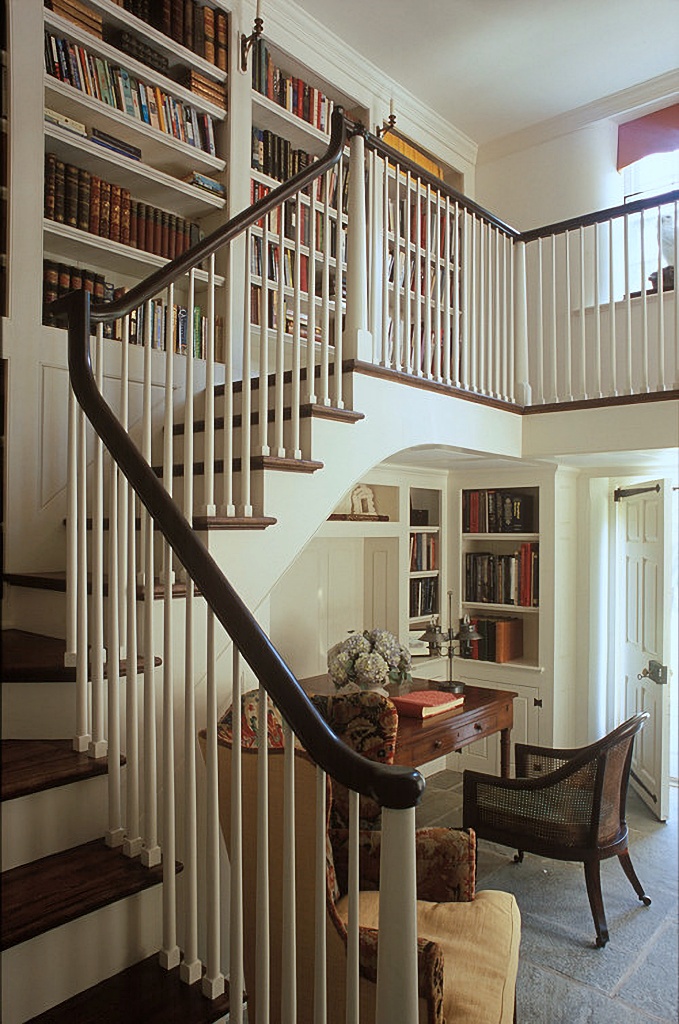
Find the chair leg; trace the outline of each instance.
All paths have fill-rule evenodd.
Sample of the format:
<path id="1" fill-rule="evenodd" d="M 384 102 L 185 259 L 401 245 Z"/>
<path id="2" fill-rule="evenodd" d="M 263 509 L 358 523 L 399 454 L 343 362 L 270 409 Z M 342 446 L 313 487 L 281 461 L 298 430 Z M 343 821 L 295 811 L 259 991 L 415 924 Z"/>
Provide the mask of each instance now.
<path id="1" fill-rule="evenodd" d="M 514 863 L 522 863 L 524 858 L 524 851 L 518 850 L 513 859 Z"/>
<path id="2" fill-rule="evenodd" d="M 600 878 L 600 862 L 596 860 L 584 861 L 584 866 L 587 891 L 592 915 L 597 935 L 596 942 L 597 947 L 603 948 L 609 940 L 609 936 L 604 909 Z"/>
<path id="3" fill-rule="evenodd" d="M 628 849 L 618 854 L 619 861 L 626 876 L 632 885 L 639 899 L 648 907 L 651 903 L 651 899 L 645 893 L 632 864 Z"/>

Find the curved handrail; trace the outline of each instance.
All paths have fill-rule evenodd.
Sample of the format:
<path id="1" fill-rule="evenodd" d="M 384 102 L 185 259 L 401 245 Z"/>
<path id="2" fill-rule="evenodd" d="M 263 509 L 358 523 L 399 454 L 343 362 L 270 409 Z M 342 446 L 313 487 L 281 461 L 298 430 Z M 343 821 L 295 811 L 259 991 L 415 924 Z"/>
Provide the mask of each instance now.
<path id="1" fill-rule="evenodd" d="M 63 296 L 52 305 L 59 317 L 67 319 L 69 375 L 75 396 L 98 434 L 216 616 L 316 763 L 341 783 L 363 795 L 371 796 L 384 807 L 400 809 L 416 806 L 424 789 L 424 780 L 414 768 L 384 765 L 370 761 L 344 744 L 318 714 L 294 676 L 122 426 L 96 386 L 92 368 L 90 346 L 90 323 L 120 317 L 156 294 L 158 290 L 254 222 L 281 200 L 281 196 L 298 190 L 341 158 L 344 138 L 343 115 L 334 116 L 331 145 L 325 157 L 212 234 L 189 252 L 150 276 L 125 296 L 125 301 L 91 308 L 89 293 L 83 290 Z"/>
<path id="2" fill-rule="evenodd" d="M 517 241 L 528 242 L 584 227 L 606 222 L 617 218 L 679 201 L 679 190 L 674 190 L 664 194 L 634 201 L 621 205 L 590 213 L 523 232 L 517 237 Z"/>

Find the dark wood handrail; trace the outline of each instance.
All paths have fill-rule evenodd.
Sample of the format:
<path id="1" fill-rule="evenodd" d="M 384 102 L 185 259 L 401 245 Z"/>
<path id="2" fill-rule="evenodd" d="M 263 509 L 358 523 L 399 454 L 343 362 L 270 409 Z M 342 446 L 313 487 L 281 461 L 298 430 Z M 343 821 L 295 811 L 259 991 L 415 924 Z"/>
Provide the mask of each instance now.
<path id="1" fill-rule="evenodd" d="M 374 150 L 393 164 L 398 164 L 401 169 L 408 170 L 417 178 L 435 188 L 440 192 L 504 233 L 511 238 L 518 239 L 520 235 L 519 231 L 504 222 L 499 218 L 401 153 L 370 132 L 364 129 L 364 135 L 367 147 Z"/>
<path id="2" fill-rule="evenodd" d="M 679 201 L 679 190 L 674 190 L 662 195 L 638 200 L 548 225 L 521 233 L 517 240 L 523 242 L 530 242 L 538 239 L 555 235 L 609 221 L 627 215 Z"/>
<path id="3" fill-rule="evenodd" d="M 53 305 L 60 319 L 67 320 L 69 376 L 75 395 L 86 415 L 212 611 L 316 763 L 338 781 L 358 793 L 372 797 L 382 806 L 399 810 L 416 806 L 424 790 L 424 780 L 416 769 L 373 762 L 356 753 L 339 739 L 312 705 L 301 686 L 129 436 L 97 388 L 92 369 L 90 345 L 91 311 L 90 294 L 82 289 L 59 298 Z M 149 277 L 126 296 L 127 302 L 97 307 L 97 320 L 102 321 L 115 305 L 114 317 L 123 315 L 150 297 L 171 280 L 258 219 L 267 210 L 281 201 L 282 189 L 278 189 L 263 201 L 239 215 L 189 252 Z M 328 153 L 309 170 L 288 182 L 292 192 L 310 182 L 341 157 L 344 130 L 342 114 L 333 119 L 333 138 Z"/>

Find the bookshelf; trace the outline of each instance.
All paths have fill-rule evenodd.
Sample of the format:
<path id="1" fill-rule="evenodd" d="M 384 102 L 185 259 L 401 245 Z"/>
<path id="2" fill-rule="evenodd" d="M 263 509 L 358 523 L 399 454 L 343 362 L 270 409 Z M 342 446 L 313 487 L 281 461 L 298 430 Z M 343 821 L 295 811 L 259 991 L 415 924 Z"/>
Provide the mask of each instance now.
<path id="1" fill-rule="evenodd" d="M 113 297 L 185 250 L 203 235 L 203 220 L 225 208 L 224 160 L 227 89 L 228 26 L 226 9 L 187 1 L 179 5 L 117 4 L 109 0 L 79 0 L 75 4 L 53 0 L 44 8 L 45 202 L 43 229 L 43 273 L 46 284 L 44 300 L 59 294 L 73 285 L 73 272 L 91 286 L 97 299 Z M 204 272 L 197 275 L 199 285 L 208 279 Z"/>
<path id="2" fill-rule="evenodd" d="M 540 568 L 539 487 L 502 487 L 465 489 L 461 493 L 461 612 L 469 615 L 483 639 L 472 644 L 473 659 L 500 663 L 519 661 L 538 666 Z"/>
<path id="3" fill-rule="evenodd" d="M 409 488 L 409 530 L 407 554 L 408 606 L 408 621 L 410 630 L 424 629 L 433 616 L 441 617 L 441 571 L 442 563 L 441 540 L 441 491 L 418 486 Z"/>

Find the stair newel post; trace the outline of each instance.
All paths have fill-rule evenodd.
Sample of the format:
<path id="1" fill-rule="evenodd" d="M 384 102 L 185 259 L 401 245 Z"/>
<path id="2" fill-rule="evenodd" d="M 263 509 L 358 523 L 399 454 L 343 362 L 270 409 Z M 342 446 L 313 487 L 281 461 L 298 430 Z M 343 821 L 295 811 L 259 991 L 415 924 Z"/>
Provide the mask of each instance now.
<path id="1" fill-rule="evenodd" d="M 176 930 L 176 873 L 175 869 L 176 851 L 174 718 L 174 702 L 173 625 L 172 606 L 174 577 L 171 546 L 163 538 L 163 668 L 163 710 L 162 719 L 163 749 L 162 755 L 163 827 L 163 906 L 162 947 L 159 953 L 159 961 L 162 967 L 169 970 L 177 966 L 180 959 Z M 176 320 L 172 314 L 174 309 L 174 285 L 170 284 L 167 294 L 165 403 L 163 482 L 169 495 L 173 493 L 173 420 L 174 354 L 176 350 Z"/>
<path id="2" fill-rule="evenodd" d="M 143 848 L 141 854 L 143 865 L 150 867 L 160 863 L 160 849 L 157 838 L 157 751 L 154 648 L 154 617 L 153 612 L 155 580 L 153 538 L 153 520 L 146 508 L 142 506 L 141 515 L 144 556 L 144 588 L 143 595 L 144 623 L 143 714 L 144 816 Z M 150 302 L 146 305 L 145 332 L 145 373 L 144 377 L 142 454 L 150 466 L 152 459 L 151 434 L 152 426 L 152 396 L 151 392 L 152 370 L 151 352 L 153 339 L 154 304 Z"/>
<path id="3" fill-rule="evenodd" d="M 300 459 L 302 455 L 300 444 L 301 362 L 300 316 L 301 312 L 301 222 L 302 214 L 301 191 L 295 195 L 295 228 L 293 318 L 292 365 L 291 396 L 291 419 L 290 452 L 293 458 Z"/>
<path id="4" fill-rule="evenodd" d="M 251 330 L 252 314 L 251 306 L 252 300 L 250 255 L 252 243 L 252 235 L 249 229 L 246 233 L 245 258 L 245 279 L 247 284 L 244 295 L 244 320 L 242 362 L 241 416 L 240 473 L 240 514 L 244 517 L 252 517 L 251 483 L 252 399 L 251 356 L 252 335 Z M 262 248 L 262 288 L 260 292 L 260 331 L 263 331 L 264 301 L 266 294 L 265 280 L 267 271 L 265 254 L 266 250 Z"/>
<path id="5" fill-rule="evenodd" d="M 336 166 L 337 170 L 336 199 L 336 236 L 334 300 L 335 304 L 334 331 L 334 406 L 339 409 L 344 408 L 342 393 L 343 343 L 343 316 L 344 242 L 343 203 L 344 193 L 344 166 L 343 161 L 341 157 Z M 364 277 L 363 289 L 367 288 L 367 278 Z M 367 292 L 364 315 L 367 316 Z M 365 246 L 365 233 L 362 241 Z M 365 213 L 362 221 L 365 225 Z"/>
<path id="6" fill-rule="evenodd" d="M 309 248 L 308 263 L 308 310 L 307 333 L 307 352 L 306 369 L 307 377 L 306 400 L 311 404 L 315 404 L 317 400 L 316 392 L 315 361 L 316 331 L 316 263 L 317 227 L 316 192 L 319 179 L 311 183 L 309 187 L 309 237 L 308 244 Z"/>
<path id="7" fill-rule="evenodd" d="M 368 272 L 367 255 L 368 227 L 366 203 L 365 152 L 365 128 L 356 132 L 350 140 L 346 250 L 347 254 L 346 287 L 346 312 L 344 336 L 344 353 L 347 359 L 373 360 L 373 342 L 368 323 Z M 338 223 L 341 218 L 342 200 L 338 196 Z M 338 255 L 338 279 L 340 276 Z M 341 374 L 341 365 L 336 370 Z M 341 287 L 338 295 L 341 301 Z M 384 228 L 385 234 L 387 229 L 385 222 Z"/>
<path id="8" fill-rule="evenodd" d="M 220 836 L 218 784 L 217 718 L 218 714 L 215 643 L 215 614 L 208 606 L 207 615 L 207 677 L 206 700 L 207 735 L 206 750 L 206 920 L 207 938 L 206 973 L 202 980 L 202 990 L 204 995 L 213 1000 L 224 992 L 224 977 L 221 970 L 220 926 L 221 922 L 220 907 L 220 869 L 219 858 Z"/>
<path id="9" fill-rule="evenodd" d="M 229 991 L 231 1024 L 243 1024 L 243 994 L 244 988 L 243 955 L 243 885 L 242 830 L 242 745 L 241 715 L 236 713 L 232 717 L 231 793 L 230 894 L 229 954 Z M 234 642 L 232 662 L 232 708 L 241 708 L 241 662 L 238 648 Z"/>
<path id="10" fill-rule="evenodd" d="M 78 440 L 78 408 L 73 388 L 69 384 L 68 403 L 67 450 L 67 485 L 66 576 L 66 647 L 64 661 L 65 667 L 75 667 L 77 663 L 77 534 L 77 462 Z"/>
<path id="11" fill-rule="evenodd" d="M 222 460 L 223 464 L 222 481 L 222 513 L 227 516 L 235 516 L 235 508 L 233 490 L 233 381 L 234 377 L 232 331 L 233 245 L 229 242 L 226 248 L 224 297 L 223 342 L 224 379 L 222 408 L 223 430 Z M 249 286 L 246 286 L 246 295 L 250 293 Z"/>
<path id="12" fill-rule="evenodd" d="M 278 257 L 277 266 L 276 311 L 275 375 L 273 387 L 274 392 L 273 399 L 274 403 L 273 446 L 275 455 L 279 458 L 285 458 L 285 451 L 283 434 L 285 351 L 286 328 L 287 324 L 285 294 L 287 261 L 284 241 L 285 225 L 285 204 L 279 207 Z M 266 383 L 260 379 L 260 388 Z"/>
<path id="13" fill-rule="evenodd" d="M 86 483 L 87 476 L 86 421 L 84 411 L 80 408 L 78 412 L 77 493 L 77 611 L 76 678 L 76 732 L 73 742 L 74 751 L 87 752 L 91 738 L 90 731 L 90 712 L 88 695 L 89 658 L 88 653 L 88 606 L 87 581 L 88 577 L 87 540 L 87 506 Z"/>
<path id="14" fill-rule="evenodd" d="M 107 749 L 105 734 L 104 662 L 105 658 L 104 644 L 103 513 L 103 442 L 95 431 L 94 440 L 94 454 L 92 478 L 93 497 L 92 504 L 92 587 L 91 610 L 92 636 L 91 659 L 91 675 L 92 711 L 91 728 L 92 736 L 88 749 L 89 756 L 93 758 L 105 757 Z M 98 389 L 102 392 L 104 375 L 103 324 L 99 323 L 96 328 L 96 349 L 95 378 Z M 116 596 L 110 593 L 110 600 L 116 600 Z"/>
<path id="15" fill-rule="evenodd" d="M 296 945 L 296 867 L 295 844 L 295 768 L 294 735 L 288 723 L 284 720 L 283 724 L 284 744 L 284 772 L 283 899 L 282 983 L 281 1004 L 281 1024 L 297 1024 L 297 968 Z"/>
<path id="16" fill-rule="evenodd" d="M 522 405 L 528 405 L 531 401 L 531 389 L 529 381 L 528 362 L 527 292 L 526 287 L 526 247 L 524 242 L 516 241 L 514 248 L 514 346 L 515 400 Z"/>
<path id="17" fill-rule="evenodd" d="M 214 365 L 215 351 L 215 259 L 214 253 L 209 257 L 207 303 L 207 321 L 206 344 L 205 423 L 204 490 L 204 514 L 208 516 L 216 515 L 214 475 L 215 477 L 215 369 Z"/>
<path id="18" fill-rule="evenodd" d="M 382 808 L 382 832 L 380 868 L 379 917 L 380 922 L 377 973 L 376 1024 L 389 1024 L 395 1020 L 414 1021 L 418 1019 L 417 923 L 416 902 L 415 808 L 397 809 L 386 808 Z"/>

